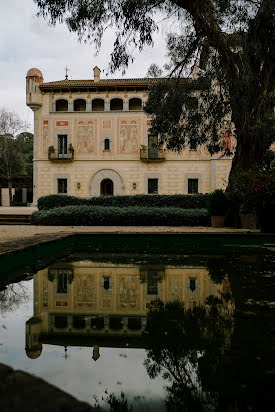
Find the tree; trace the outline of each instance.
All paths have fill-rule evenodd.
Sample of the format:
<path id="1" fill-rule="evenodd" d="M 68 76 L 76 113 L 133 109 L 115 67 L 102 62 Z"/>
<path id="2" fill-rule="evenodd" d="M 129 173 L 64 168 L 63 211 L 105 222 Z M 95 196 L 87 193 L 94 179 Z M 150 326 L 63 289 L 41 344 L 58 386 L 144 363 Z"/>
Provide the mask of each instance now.
<path id="1" fill-rule="evenodd" d="M 28 301 L 29 297 L 29 294 L 27 289 L 23 282 L 18 282 L 20 283 L 6 285 L 4 289 L 0 290 L 0 312 L 2 316 L 6 313 L 14 311 L 22 304 Z"/>
<path id="2" fill-rule="evenodd" d="M 76 32 L 81 40 L 94 42 L 99 49 L 102 36 L 106 27 L 110 25 L 117 28 L 110 66 L 112 72 L 119 68 L 125 69 L 133 59 L 129 50 L 134 45 L 140 50 L 153 44 L 153 34 L 158 28 L 156 20 L 160 12 L 180 22 L 181 34 L 170 34 L 167 41 L 171 76 L 178 78 L 188 74 L 195 66 L 198 76 L 197 82 L 178 80 L 176 88 L 174 82 L 162 82 L 151 89 L 146 111 L 153 116 L 152 129 L 160 135 L 161 143 L 166 142 L 170 149 L 181 150 L 190 138 L 197 139 L 198 143 L 206 144 L 211 153 L 219 152 L 224 146 L 221 130 L 235 135 L 236 144 L 231 173 L 231 178 L 237 169 L 248 169 L 260 161 L 274 140 L 275 125 L 273 109 L 274 103 L 275 57 L 275 0 L 115 0 L 111 2 L 106 0 L 35 0 L 39 9 L 39 13 L 53 24 L 60 21 L 65 21 L 71 31 Z M 229 128 L 232 120 L 235 129 Z M 226 146 L 225 153 L 229 152 L 230 148 Z M 191 106 L 194 110 L 187 110 Z"/>
<path id="3" fill-rule="evenodd" d="M 24 155 L 20 152 L 21 146 L 21 142 L 14 138 L 15 134 L 21 130 L 26 127 L 26 123 L 20 119 L 18 115 L 3 108 L 0 112 L 0 174 L 7 179 L 9 191 L 9 195 L 10 205 L 12 204 L 12 176 L 21 173 L 24 168 Z"/>
<path id="4" fill-rule="evenodd" d="M 24 169 L 21 173 L 21 174 L 32 175 L 33 173 L 33 134 L 28 132 L 23 132 L 18 135 L 17 135 L 15 139 L 18 145 L 19 149 L 23 156 L 24 160 Z"/>
<path id="5" fill-rule="evenodd" d="M 162 77 L 163 71 L 159 66 L 154 63 L 149 66 L 149 67 L 146 74 L 146 77 L 150 78 L 155 78 Z"/>
<path id="6" fill-rule="evenodd" d="M 217 393 L 213 391 L 209 392 L 204 390 L 202 381 L 207 376 L 213 375 L 221 357 L 230 346 L 234 322 L 234 302 L 231 296 L 224 296 L 219 297 L 209 296 L 206 302 L 206 306 L 197 306 L 192 309 L 185 309 L 183 302 L 175 301 L 167 302 L 157 301 L 148 313 L 146 329 L 146 344 L 148 348 L 144 362 L 148 375 L 153 379 L 160 375 L 170 384 L 165 387 L 168 393 L 166 404 L 167 411 L 210 411 L 217 410 Z"/>

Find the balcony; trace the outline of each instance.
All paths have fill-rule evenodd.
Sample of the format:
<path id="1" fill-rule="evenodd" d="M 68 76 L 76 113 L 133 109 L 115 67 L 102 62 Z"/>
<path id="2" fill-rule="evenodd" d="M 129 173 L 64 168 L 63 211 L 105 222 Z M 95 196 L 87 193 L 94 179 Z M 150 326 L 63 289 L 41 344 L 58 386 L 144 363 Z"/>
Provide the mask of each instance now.
<path id="1" fill-rule="evenodd" d="M 148 148 L 144 149 L 141 149 L 140 152 L 140 159 L 145 162 L 160 162 L 165 161 L 166 151 L 165 149 L 153 148 Z"/>
<path id="2" fill-rule="evenodd" d="M 48 159 L 53 162 L 62 162 L 66 163 L 71 162 L 74 160 L 74 149 L 72 148 L 68 150 L 66 154 L 62 153 L 59 153 L 59 152 L 55 150 L 53 146 L 50 146 L 48 150 Z"/>

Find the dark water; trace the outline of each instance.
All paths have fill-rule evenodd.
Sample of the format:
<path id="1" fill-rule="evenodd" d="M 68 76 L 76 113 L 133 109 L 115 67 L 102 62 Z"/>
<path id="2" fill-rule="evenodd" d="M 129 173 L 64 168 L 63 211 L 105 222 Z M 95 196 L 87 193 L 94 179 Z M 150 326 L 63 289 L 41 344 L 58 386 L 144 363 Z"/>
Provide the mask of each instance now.
<path id="1" fill-rule="evenodd" d="M 274 255 L 204 256 L 164 256 L 129 257 L 116 254 L 92 256 L 71 253 L 47 267 L 19 282 L 7 284 L 0 294 L 0 361 L 13 367 L 35 374 L 80 399 L 95 404 L 95 396 L 101 405 L 107 405 L 101 398 L 106 396 L 105 390 L 118 396 L 123 392 L 136 411 L 265 411 L 274 410 L 273 392 L 275 371 L 274 366 L 274 303 L 275 268 Z"/>

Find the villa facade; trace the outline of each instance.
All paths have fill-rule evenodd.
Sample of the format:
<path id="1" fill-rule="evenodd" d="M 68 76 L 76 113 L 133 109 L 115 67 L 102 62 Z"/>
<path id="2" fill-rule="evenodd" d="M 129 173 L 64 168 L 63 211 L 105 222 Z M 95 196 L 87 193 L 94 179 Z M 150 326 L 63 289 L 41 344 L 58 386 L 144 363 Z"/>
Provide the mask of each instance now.
<path id="1" fill-rule="evenodd" d="M 60 262 L 38 272 L 34 279 L 34 310 L 33 317 L 26 322 L 26 355 L 33 359 L 37 358 L 41 355 L 43 343 L 64 346 L 80 346 L 93 347 L 93 360 L 99 359 L 99 346 L 106 347 L 144 347 L 144 331 L 146 326 L 148 309 L 159 299 L 164 302 L 177 301 L 183 302 L 186 309 L 191 309 L 196 306 L 204 306 L 207 299 L 210 295 L 220 298 L 223 294 L 230 293 L 230 286 L 227 276 L 219 285 L 212 281 L 207 268 L 202 266 L 195 267 L 189 266 L 138 266 L 134 264 L 114 264 L 84 260 L 70 263 Z M 224 311 L 232 313 L 234 305 L 224 303 Z"/>
<path id="2" fill-rule="evenodd" d="M 204 149 L 191 145 L 179 154 L 163 149 L 156 148 L 157 137 L 150 135 L 150 119 L 143 110 L 147 98 L 148 86 L 157 80 L 144 78 L 134 79 L 100 79 L 100 68 L 95 67 L 93 80 L 64 80 L 45 83 L 41 71 L 34 68 L 28 71 L 26 79 L 26 103 L 34 112 L 34 205 L 39 197 L 50 194 L 61 193 L 83 197 L 98 196 L 102 194 L 127 195 L 150 193 L 169 194 L 206 193 L 218 188 L 225 188 L 231 165 L 231 158 L 219 154 L 212 156 Z"/>

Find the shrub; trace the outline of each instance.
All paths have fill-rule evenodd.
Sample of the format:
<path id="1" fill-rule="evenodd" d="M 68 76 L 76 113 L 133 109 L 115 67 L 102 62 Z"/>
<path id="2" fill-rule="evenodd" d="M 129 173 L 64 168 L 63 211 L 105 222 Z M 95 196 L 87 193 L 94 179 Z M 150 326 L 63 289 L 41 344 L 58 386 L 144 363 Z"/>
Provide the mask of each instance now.
<path id="1" fill-rule="evenodd" d="M 224 216 L 226 213 L 228 209 L 229 205 L 229 201 L 227 196 L 223 190 L 221 189 L 216 189 L 216 190 L 209 194 L 207 205 L 207 207 L 208 211 L 211 216 Z"/>
<path id="2" fill-rule="evenodd" d="M 161 208 L 151 207 L 142 207 L 138 206 L 121 208 L 117 207 L 85 206 L 68 206 L 34 212 L 31 216 L 31 224 L 38 225 L 65 225 L 76 226 L 80 225 L 91 226 L 105 225 L 108 226 L 112 225 L 123 226 L 150 226 L 154 225 L 161 226 L 210 226 L 210 219 L 206 209 L 185 209 L 166 207 Z"/>
<path id="3" fill-rule="evenodd" d="M 169 207 L 187 209 L 203 209 L 207 207 L 208 194 L 180 195 L 150 195 L 146 194 L 130 196 L 104 196 L 88 198 L 80 198 L 72 196 L 53 194 L 55 195 L 50 195 L 39 198 L 38 203 L 38 210 L 47 210 L 59 207 L 73 205 L 107 206 L 118 207 L 140 206 L 147 207 Z"/>

